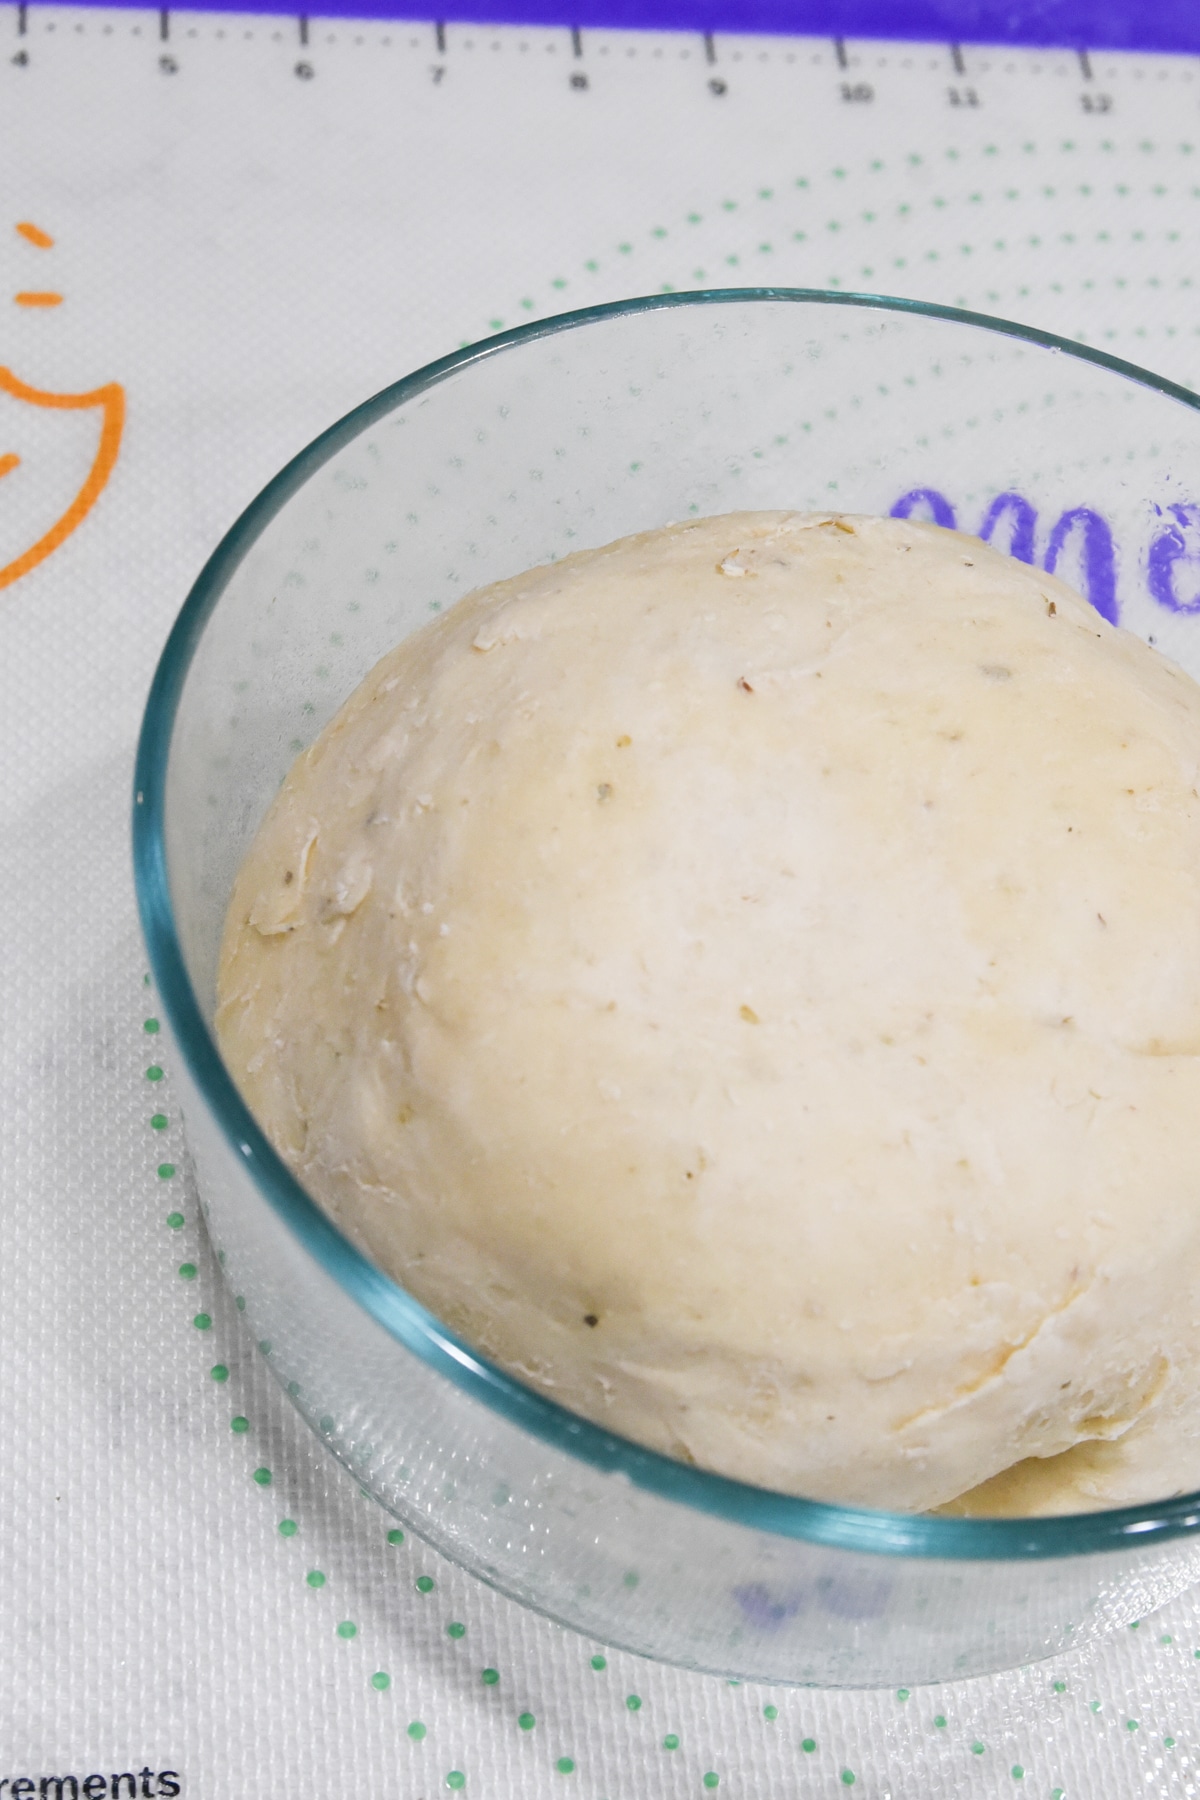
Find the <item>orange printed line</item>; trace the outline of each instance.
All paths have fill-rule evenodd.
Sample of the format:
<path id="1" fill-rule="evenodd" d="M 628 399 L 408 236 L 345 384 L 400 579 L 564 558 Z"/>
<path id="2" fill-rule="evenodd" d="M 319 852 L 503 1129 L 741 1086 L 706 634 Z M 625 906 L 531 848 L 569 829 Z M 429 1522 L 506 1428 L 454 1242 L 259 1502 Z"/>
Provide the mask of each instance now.
<path id="1" fill-rule="evenodd" d="M 16 304 L 28 307 L 52 307 L 61 304 L 63 299 L 62 295 L 54 292 L 22 291 L 15 295 Z"/>
<path id="2" fill-rule="evenodd" d="M 0 477 L 5 476 L 19 466 L 21 458 L 15 452 L 0 456 Z"/>
<path id="3" fill-rule="evenodd" d="M 26 240 L 37 247 L 45 249 L 53 247 L 54 239 L 37 225 L 27 221 L 22 221 L 16 225 L 15 230 Z"/>
<path id="4" fill-rule="evenodd" d="M 123 388 L 115 383 L 81 394 L 56 394 L 36 389 L 24 383 L 6 368 L 0 366 L 0 388 L 18 400 L 53 409 L 77 410 L 97 406 L 102 408 L 103 418 L 99 448 L 94 463 L 80 490 L 64 514 L 34 545 L 0 570 L 0 588 L 10 585 L 50 555 L 81 523 L 106 485 L 118 455 L 125 419 L 125 397 Z"/>

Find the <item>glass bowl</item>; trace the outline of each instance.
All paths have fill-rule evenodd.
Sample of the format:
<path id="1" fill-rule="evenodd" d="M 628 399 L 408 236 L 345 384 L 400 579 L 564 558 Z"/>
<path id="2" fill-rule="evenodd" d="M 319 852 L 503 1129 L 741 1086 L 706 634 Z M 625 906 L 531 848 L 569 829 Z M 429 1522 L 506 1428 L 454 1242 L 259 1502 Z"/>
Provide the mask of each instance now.
<path id="1" fill-rule="evenodd" d="M 383 1506 L 448 1557 L 508 1594 L 602 1643 L 738 1678 L 836 1686 L 910 1685 L 1004 1668 L 1050 1655 L 1154 1609 L 1200 1576 L 1200 1497 L 1044 1521 L 900 1516 L 808 1501 L 751 1487 L 665 1458 L 576 1417 L 488 1362 L 361 1256 L 290 1174 L 242 1103 L 211 1037 L 218 942 L 234 872 L 286 770 L 383 652 L 466 591 L 571 552 L 677 519 L 751 508 L 826 509 L 921 516 L 979 533 L 1013 555 L 1056 569 L 1097 606 L 1200 675 L 1200 415 L 1192 394 L 1126 364 L 1028 328 L 938 307 L 847 293 L 736 290 L 640 299 L 537 322 L 441 360 L 367 401 L 300 454 L 246 510 L 204 568 L 168 640 L 147 705 L 137 759 L 133 849 L 142 922 L 170 1039 L 199 1194 L 226 1273 L 274 1371 L 313 1430 Z"/>

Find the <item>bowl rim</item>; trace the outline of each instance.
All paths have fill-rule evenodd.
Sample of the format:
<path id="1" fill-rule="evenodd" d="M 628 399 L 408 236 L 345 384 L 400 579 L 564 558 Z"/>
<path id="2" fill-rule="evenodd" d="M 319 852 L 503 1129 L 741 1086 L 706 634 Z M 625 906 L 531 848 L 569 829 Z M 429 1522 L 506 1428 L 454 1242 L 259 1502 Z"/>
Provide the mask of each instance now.
<path id="1" fill-rule="evenodd" d="M 1200 397 L 1176 383 L 1104 352 L 1029 325 L 935 303 L 861 292 L 762 287 L 671 292 L 590 306 L 531 322 L 455 351 L 392 383 L 347 413 L 293 457 L 244 509 L 202 567 L 166 640 L 146 701 L 135 761 L 132 843 L 137 904 L 153 976 L 175 1045 L 198 1092 L 267 1203 L 324 1271 L 388 1334 L 472 1397 L 557 1450 L 682 1505 L 760 1532 L 863 1553 L 955 1560 L 1027 1560 L 1114 1550 L 1191 1534 L 1200 1529 L 1200 1493 L 1114 1510 L 1031 1519 L 963 1519 L 910 1515 L 822 1502 L 773 1491 L 676 1461 L 576 1415 L 480 1355 L 356 1249 L 297 1181 L 254 1119 L 220 1057 L 186 970 L 171 905 L 164 831 L 166 780 L 176 715 L 192 660 L 210 617 L 242 559 L 283 506 L 340 450 L 378 420 L 476 363 L 602 321 L 673 309 L 770 303 L 875 310 L 969 326 L 1084 361 L 1200 411 Z"/>

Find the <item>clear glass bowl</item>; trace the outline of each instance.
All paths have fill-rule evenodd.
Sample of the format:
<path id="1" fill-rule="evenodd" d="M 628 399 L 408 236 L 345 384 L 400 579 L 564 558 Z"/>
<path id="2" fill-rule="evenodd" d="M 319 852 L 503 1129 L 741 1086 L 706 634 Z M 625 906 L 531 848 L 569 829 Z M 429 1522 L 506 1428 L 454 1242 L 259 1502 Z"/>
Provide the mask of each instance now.
<path id="1" fill-rule="evenodd" d="M 170 635 L 147 705 L 137 764 L 133 843 L 142 922 L 169 1032 L 198 1188 L 226 1272 L 278 1377 L 316 1433 L 385 1508 L 449 1557 L 505 1592 L 597 1640 L 688 1666 L 777 1682 L 855 1686 L 926 1682 L 1012 1666 L 1054 1653 L 1156 1608 L 1200 1575 L 1200 1495 L 1114 1512 L 1036 1521 L 978 1521 L 892 1515 L 784 1497 L 673 1462 L 573 1416 L 477 1355 L 353 1248 L 290 1175 L 245 1109 L 210 1033 L 219 935 L 234 872 L 286 770 L 383 652 L 465 591 L 570 552 L 691 515 L 761 507 L 909 513 L 955 524 L 1062 574 L 1096 604 L 1200 675 L 1200 415 L 1191 393 L 1102 355 L 1011 324 L 910 302 L 809 292 L 743 290 L 652 298 L 579 312 L 499 336 L 398 382 L 326 432 L 266 487 L 212 555 Z"/>

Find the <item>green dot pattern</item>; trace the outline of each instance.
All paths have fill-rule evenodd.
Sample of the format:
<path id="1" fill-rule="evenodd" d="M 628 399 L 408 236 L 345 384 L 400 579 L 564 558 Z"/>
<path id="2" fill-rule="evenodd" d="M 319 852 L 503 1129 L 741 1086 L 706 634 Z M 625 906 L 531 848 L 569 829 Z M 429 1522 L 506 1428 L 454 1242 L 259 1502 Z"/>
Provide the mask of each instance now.
<path id="1" fill-rule="evenodd" d="M 278 1528 L 279 1534 L 285 1538 L 290 1538 L 296 1535 L 299 1529 L 297 1523 L 289 1517 L 282 1519 L 279 1523 Z"/>
<path id="2" fill-rule="evenodd" d="M 536 1719 L 534 1713 L 525 1711 L 518 1715 L 518 1726 L 523 1731 L 530 1731 L 536 1726 Z"/>
<path id="3" fill-rule="evenodd" d="M 486 1667 L 481 1672 L 481 1680 L 484 1686 L 494 1686 L 498 1684 L 500 1680 L 499 1671 L 491 1667 Z"/>
<path id="4" fill-rule="evenodd" d="M 210 1378 L 216 1382 L 223 1383 L 229 1379 L 229 1369 L 225 1364 L 217 1363 L 210 1370 Z"/>
<path id="5" fill-rule="evenodd" d="M 391 1687 L 391 1676 L 385 1671 L 376 1671 L 370 1678 L 370 1684 L 376 1691 L 383 1692 Z"/>
<path id="6" fill-rule="evenodd" d="M 627 1696 L 625 1704 L 629 1711 L 636 1712 L 640 1709 L 643 1703 L 640 1697 L 636 1694 L 631 1694 Z"/>
<path id="7" fill-rule="evenodd" d="M 230 1422 L 230 1428 L 235 1434 L 242 1435 L 246 1434 L 250 1430 L 249 1420 L 243 1415 L 235 1415 Z"/>
<path id="8" fill-rule="evenodd" d="M 212 1323 L 211 1316 L 205 1312 L 198 1312 L 193 1319 L 193 1324 L 196 1329 L 202 1331 L 206 1331 L 211 1328 Z"/>
<path id="9" fill-rule="evenodd" d="M 313 1569 L 306 1574 L 306 1581 L 309 1587 L 315 1589 L 321 1589 L 326 1583 L 326 1576 L 320 1569 Z"/>
<path id="10" fill-rule="evenodd" d="M 424 1723 L 419 1720 L 414 1720 L 407 1726 L 407 1736 L 416 1743 L 424 1740 L 427 1734 L 427 1729 Z"/>
<path id="11" fill-rule="evenodd" d="M 815 1739 L 811 1737 L 805 1737 L 801 1742 L 801 1749 L 807 1754 L 811 1754 L 815 1752 L 817 1748 L 817 1743 Z"/>
<path id="12" fill-rule="evenodd" d="M 603 1655 L 597 1654 L 591 1657 L 590 1664 L 593 1670 L 602 1671 L 607 1668 L 607 1660 Z"/>
<path id="13" fill-rule="evenodd" d="M 169 1122 L 167 1115 L 160 1112 L 154 1114 L 149 1121 L 152 1129 L 156 1131 L 161 1131 L 167 1129 Z"/>
<path id="14" fill-rule="evenodd" d="M 466 1785 L 466 1775 L 454 1768 L 446 1774 L 445 1783 L 448 1788 L 455 1791 L 463 1789 Z"/>
<path id="15" fill-rule="evenodd" d="M 720 1783 L 720 1777 L 715 1771 L 710 1771 L 705 1773 L 702 1779 L 704 1787 L 709 1790 L 716 1789 Z"/>
<path id="16" fill-rule="evenodd" d="M 404 1543 L 405 1537 L 404 1531 L 398 1528 L 393 1528 L 387 1532 L 386 1540 L 389 1545 L 398 1546 Z"/>
<path id="17" fill-rule="evenodd" d="M 774 1722 L 778 1716 L 778 1708 L 773 1704 L 768 1704 L 763 1707 L 763 1717 L 769 1722 Z"/>
<path id="18" fill-rule="evenodd" d="M 196 1265 L 188 1260 L 179 1265 L 178 1272 L 179 1276 L 184 1280 L 191 1281 L 196 1279 L 198 1271 Z"/>
<path id="19" fill-rule="evenodd" d="M 662 1746 L 665 1751 L 673 1751 L 679 1748 L 680 1740 L 677 1734 L 673 1733 L 666 1734 L 662 1741 Z"/>
<path id="20" fill-rule="evenodd" d="M 336 1635 L 343 1640 L 352 1640 L 357 1634 L 357 1625 L 352 1621 L 347 1620 L 339 1623 L 336 1628 Z"/>
<path id="21" fill-rule="evenodd" d="M 268 1467 L 262 1466 L 254 1470 L 252 1478 L 257 1485 L 266 1487 L 272 1483 L 272 1472 Z"/>
<path id="22" fill-rule="evenodd" d="M 159 1179 L 164 1180 L 172 1179 L 176 1173 L 176 1166 L 168 1162 L 164 1162 L 158 1165 L 157 1172 Z"/>
<path id="23" fill-rule="evenodd" d="M 466 1626 L 462 1623 L 458 1621 L 452 1621 L 447 1624 L 446 1629 L 447 1635 L 452 1639 L 460 1639 L 466 1635 Z"/>
<path id="24" fill-rule="evenodd" d="M 560 1774 L 569 1774 L 574 1772 L 576 1765 L 572 1758 L 564 1756 L 558 1759 L 555 1766 Z"/>
<path id="25" fill-rule="evenodd" d="M 417 1578 L 414 1584 L 416 1591 L 424 1595 L 434 1590 L 435 1586 L 434 1578 L 423 1575 Z"/>
<path id="26" fill-rule="evenodd" d="M 160 1065 L 152 1064 L 146 1069 L 145 1074 L 146 1079 L 152 1082 L 158 1082 L 162 1080 L 164 1072 Z"/>
<path id="27" fill-rule="evenodd" d="M 166 1216 L 166 1223 L 171 1230 L 179 1230 L 185 1223 L 185 1216 L 181 1213 L 177 1211 L 173 1211 Z"/>

